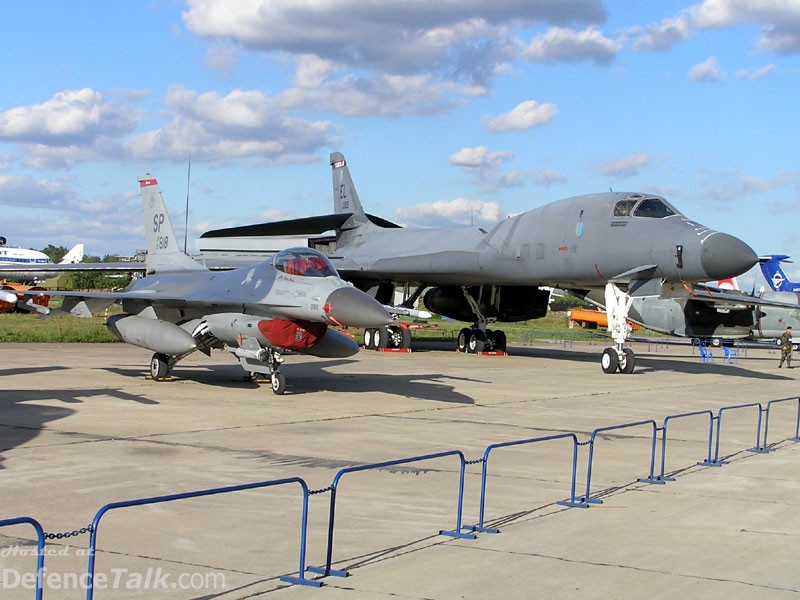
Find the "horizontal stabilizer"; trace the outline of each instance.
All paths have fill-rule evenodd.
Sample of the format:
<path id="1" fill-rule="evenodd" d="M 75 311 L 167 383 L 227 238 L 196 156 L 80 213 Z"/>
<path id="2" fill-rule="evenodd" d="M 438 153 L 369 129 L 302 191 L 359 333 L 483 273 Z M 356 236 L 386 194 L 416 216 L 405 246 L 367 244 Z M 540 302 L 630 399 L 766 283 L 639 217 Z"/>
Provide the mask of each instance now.
<path id="1" fill-rule="evenodd" d="M 351 216 L 350 214 L 330 214 L 325 215 L 265 223 L 241 226 L 208 231 L 202 234 L 200 238 L 240 237 L 319 234 L 341 228 Z M 371 215 L 367 215 L 370 221 L 381 228 L 399 228 L 400 226 L 382 218 Z"/>

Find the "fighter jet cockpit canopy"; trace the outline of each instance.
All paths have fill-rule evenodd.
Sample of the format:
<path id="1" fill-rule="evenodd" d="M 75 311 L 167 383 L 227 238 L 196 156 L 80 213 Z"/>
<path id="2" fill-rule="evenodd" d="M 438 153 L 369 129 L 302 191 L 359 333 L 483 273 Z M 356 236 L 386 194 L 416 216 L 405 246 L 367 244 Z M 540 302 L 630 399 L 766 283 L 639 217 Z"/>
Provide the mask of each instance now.
<path id="1" fill-rule="evenodd" d="M 296 275 L 308 277 L 326 277 L 333 276 L 338 277 L 338 273 L 330 262 L 328 258 L 318 251 L 310 248 L 297 247 L 282 250 L 273 257 L 273 265 L 277 270 L 290 275 Z"/>
<path id="2" fill-rule="evenodd" d="M 664 218 L 670 216 L 679 214 L 677 210 L 671 206 L 662 198 L 654 196 L 645 196 L 641 194 L 631 194 L 624 199 L 619 201 L 614 205 L 613 214 L 614 217 L 627 217 Z"/>

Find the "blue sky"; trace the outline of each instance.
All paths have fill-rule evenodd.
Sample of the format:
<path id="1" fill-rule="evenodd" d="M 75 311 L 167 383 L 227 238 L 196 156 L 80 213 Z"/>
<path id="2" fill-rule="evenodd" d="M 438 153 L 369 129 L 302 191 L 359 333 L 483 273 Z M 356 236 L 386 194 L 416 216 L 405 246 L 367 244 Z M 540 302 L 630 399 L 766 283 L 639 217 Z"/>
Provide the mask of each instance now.
<path id="1" fill-rule="evenodd" d="M 0 209 L 4 215 L 2 232 L 12 244 L 35 248 L 84 242 L 90 254 L 132 254 L 144 244 L 136 177 L 147 172 L 157 175 L 175 223 L 184 223 L 188 165 L 191 156 L 189 240 L 211 228 L 331 212 L 330 151 L 344 152 L 366 210 L 408 226 L 489 223 L 567 196 L 609 190 L 659 193 L 692 219 L 743 238 L 759 253 L 800 254 L 800 233 L 796 225 L 800 199 L 800 0 L 617 1 L 579 0 L 428 1 L 298 0 L 150 0 L 146 2 L 18 2 L 5 2 L 0 103 Z"/>

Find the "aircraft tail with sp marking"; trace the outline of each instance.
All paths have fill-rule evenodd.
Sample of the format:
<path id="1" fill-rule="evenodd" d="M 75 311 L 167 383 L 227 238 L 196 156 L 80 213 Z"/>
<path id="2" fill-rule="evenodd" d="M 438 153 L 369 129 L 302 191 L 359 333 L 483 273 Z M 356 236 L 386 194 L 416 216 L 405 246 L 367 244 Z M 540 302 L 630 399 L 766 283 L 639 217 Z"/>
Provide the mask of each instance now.
<path id="1" fill-rule="evenodd" d="M 800 292 L 800 283 L 791 281 L 781 267 L 781 262 L 791 262 L 788 255 L 768 255 L 759 258 L 760 268 L 767 283 L 773 291 Z"/>
<path id="2" fill-rule="evenodd" d="M 181 251 L 178 245 L 174 229 L 172 225 L 156 178 L 149 174 L 139 178 L 147 242 L 146 273 L 152 273 L 205 270 L 204 266 Z"/>

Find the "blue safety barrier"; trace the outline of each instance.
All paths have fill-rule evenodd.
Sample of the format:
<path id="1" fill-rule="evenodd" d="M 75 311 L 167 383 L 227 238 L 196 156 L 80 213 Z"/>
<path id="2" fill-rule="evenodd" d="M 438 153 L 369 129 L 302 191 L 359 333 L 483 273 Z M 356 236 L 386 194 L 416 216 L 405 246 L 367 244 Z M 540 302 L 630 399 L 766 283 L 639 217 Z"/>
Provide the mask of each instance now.
<path id="1" fill-rule="evenodd" d="M 455 456 L 459 462 L 459 478 L 456 521 L 454 530 L 440 530 L 438 534 L 474 540 L 476 535 L 462 531 L 495 533 L 499 530 L 485 527 L 485 513 L 490 454 L 503 448 L 563 439 L 572 439 L 572 468 L 570 498 L 556 504 L 572 507 L 588 508 L 590 504 L 601 504 L 601 500 L 591 497 L 591 483 L 596 438 L 600 433 L 636 427 L 649 426 L 652 430 L 649 476 L 637 480 L 657 485 L 675 479 L 665 476 L 668 425 L 675 420 L 703 416 L 708 417 L 708 442 L 706 459 L 696 464 L 707 466 L 720 466 L 724 464 L 719 457 L 723 415 L 731 411 L 752 408 L 757 410 L 756 443 L 750 452 L 767 452 L 770 418 L 776 404 L 797 403 L 794 437 L 786 440 L 800 442 L 800 396 L 769 401 L 765 409 L 760 402 L 721 407 L 715 416 L 711 409 L 667 416 L 660 427 L 651 419 L 594 429 L 588 442 L 579 442 L 575 432 L 498 443 L 487 446 L 481 459 L 467 462 L 461 450 L 453 450 L 345 468 L 337 472 L 330 487 L 310 492 L 304 480 L 296 477 L 194 491 L 106 504 L 99 510 L 88 528 L 66 534 L 46 534 L 38 521 L 29 517 L 23 517 L 0 520 L 0 527 L 24 524 L 33 525 L 38 537 L 36 599 L 41 600 L 43 593 L 44 548 L 46 539 L 59 538 L 87 532 L 91 534 L 88 552 L 89 556 L 87 571 L 87 600 L 92 600 L 99 523 L 107 512 L 117 509 L 296 483 L 302 488 L 302 510 L 298 576 L 282 576 L 281 580 L 289 583 L 320 587 L 323 582 L 304 578 L 306 572 L 345 577 L 348 572 L 332 570 L 337 489 L 344 474 Z M 308 523 L 308 501 L 310 495 L 331 491 L 325 567 L 306 567 L 306 546 Z M 466 464 L 482 463 L 479 518 L 476 526 L 462 526 L 465 474 Z M 576 498 L 578 446 L 590 445 L 587 463 L 585 495 Z M 658 432 L 662 432 L 660 474 L 655 476 L 655 461 Z M 713 460 L 711 454 L 716 421 L 716 443 Z M 764 422 L 763 440 L 761 444 L 762 421 Z"/>
<path id="2" fill-rule="evenodd" d="M 30 517 L 18 517 L 0 520 L 0 527 L 10 526 L 24 524 L 28 524 L 32 526 L 36 532 L 37 536 L 37 557 L 35 595 L 36 600 L 41 600 L 43 592 L 42 584 L 42 580 L 44 573 L 44 558 L 45 534 L 42 526 L 37 520 Z"/>
<path id="3" fill-rule="evenodd" d="M 479 514 L 479 520 L 477 524 L 473 526 L 467 526 L 463 529 L 485 533 L 499 533 L 498 529 L 485 527 L 484 521 L 485 515 L 486 494 L 488 466 L 488 460 L 491 453 L 496 449 L 531 444 L 568 438 L 573 440 L 573 445 L 572 471 L 570 501 L 574 502 L 575 500 L 578 442 L 576 434 L 572 433 L 565 433 L 535 438 L 492 444 L 487 447 L 480 462 L 482 462 L 482 469 L 480 499 Z"/>
<path id="4" fill-rule="evenodd" d="M 440 535 L 470 539 L 475 539 L 475 535 L 462 533 L 462 518 L 465 470 L 466 461 L 462 452 L 457 450 L 443 452 L 351 467 L 341 469 L 335 476 L 329 489 L 331 493 L 326 560 L 325 567 L 308 567 L 308 571 L 328 576 L 346 577 L 349 573 L 331 569 L 333 548 L 335 515 L 337 490 L 340 480 L 345 474 L 435 459 L 451 456 L 458 456 L 460 465 L 459 488 L 458 492 L 456 525 L 454 530 L 439 530 Z"/>
<path id="5" fill-rule="evenodd" d="M 588 444 L 590 448 L 587 466 L 587 473 L 585 495 L 579 499 L 574 499 L 571 503 L 566 501 L 561 503 L 562 505 L 581 508 L 587 508 L 591 504 L 601 504 L 602 500 L 595 498 L 591 498 L 590 491 L 594 451 L 596 437 L 599 433 L 604 432 L 647 425 L 651 425 L 652 431 L 650 466 L 649 476 L 644 478 L 639 478 L 638 481 L 655 484 L 664 484 L 654 477 L 657 426 L 655 421 L 651 419 L 594 429 L 592 433 Z"/>
<path id="6" fill-rule="evenodd" d="M 298 577 L 284 576 L 279 579 L 291 583 L 320 587 L 321 582 L 305 579 L 305 558 L 307 531 L 308 500 L 309 492 L 305 481 L 298 477 L 200 490 L 161 496 L 109 503 L 102 507 L 96 514 L 92 522 L 89 549 L 89 558 L 87 570 L 87 600 L 93 600 L 93 583 L 95 571 L 95 560 L 98 528 L 101 519 L 108 511 L 122 508 L 174 501 L 200 497 L 295 483 L 301 486 L 303 494 L 303 505 L 301 523 L 300 562 Z"/>
<path id="7" fill-rule="evenodd" d="M 760 441 L 762 418 L 764 410 L 760 403 L 747 403 L 738 405 L 723 407 L 719 409 L 716 419 L 716 440 L 714 457 L 713 461 L 709 461 L 700 464 L 707 466 L 713 466 L 717 467 L 725 464 L 725 461 L 720 460 L 719 455 L 721 432 L 722 417 L 724 412 L 748 408 L 757 408 L 758 412 L 758 416 L 756 430 L 756 443 L 754 447 L 748 449 L 749 452 L 762 453 L 767 452 L 761 445 Z"/>
<path id="8" fill-rule="evenodd" d="M 662 433 L 661 456 L 661 462 L 660 475 L 657 476 L 657 480 L 664 482 L 669 481 L 674 481 L 674 478 L 665 476 L 665 470 L 667 446 L 667 433 L 669 421 L 703 415 L 707 415 L 709 419 L 707 454 L 705 461 L 697 463 L 700 464 L 708 464 L 711 460 L 711 456 L 713 436 L 713 429 L 714 417 L 711 410 L 703 410 L 671 415 L 665 418 L 660 429 Z"/>
<path id="9" fill-rule="evenodd" d="M 800 397 L 791 397 L 769 401 L 765 410 L 766 415 L 765 420 L 763 444 L 763 448 L 767 450 L 768 440 L 767 442 L 770 420 L 771 410 L 774 405 L 780 403 L 793 401 L 797 402 L 797 409 L 795 431 L 795 436 L 787 439 L 797 442 L 800 441 Z"/>

